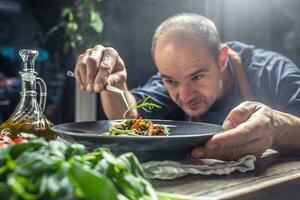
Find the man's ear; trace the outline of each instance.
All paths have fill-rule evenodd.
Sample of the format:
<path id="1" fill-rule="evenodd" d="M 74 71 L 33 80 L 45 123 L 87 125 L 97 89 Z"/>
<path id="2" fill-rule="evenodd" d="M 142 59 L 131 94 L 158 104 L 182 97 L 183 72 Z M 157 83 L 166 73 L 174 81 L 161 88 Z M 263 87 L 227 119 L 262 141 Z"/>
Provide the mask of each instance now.
<path id="1" fill-rule="evenodd" d="M 219 55 L 218 58 L 218 64 L 220 68 L 221 73 L 222 72 L 227 68 L 228 62 L 228 55 L 229 47 L 226 45 L 222 45 L 220 49 Z"/>

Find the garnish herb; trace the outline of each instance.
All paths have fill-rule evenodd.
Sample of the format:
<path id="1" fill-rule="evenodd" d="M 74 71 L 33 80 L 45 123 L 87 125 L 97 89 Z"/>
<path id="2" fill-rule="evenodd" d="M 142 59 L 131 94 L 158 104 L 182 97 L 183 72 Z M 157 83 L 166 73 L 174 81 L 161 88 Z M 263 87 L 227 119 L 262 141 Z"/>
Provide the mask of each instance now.
<path id="1" fill-rule="evenodd" d="M 123 114 L 123 118 L 125 119 L 128 112 L 135 108 L 138 109 L 142 109 L 147 112 L 152 112 L 153 107 L 154 108 L 158 108 L 159 109 L 162 107 L 154 103 L 149 101 L 152 98 L 149 96 L 137 102 L 136 104 L 130 105 L 130 108 L 126 110 Z"/>

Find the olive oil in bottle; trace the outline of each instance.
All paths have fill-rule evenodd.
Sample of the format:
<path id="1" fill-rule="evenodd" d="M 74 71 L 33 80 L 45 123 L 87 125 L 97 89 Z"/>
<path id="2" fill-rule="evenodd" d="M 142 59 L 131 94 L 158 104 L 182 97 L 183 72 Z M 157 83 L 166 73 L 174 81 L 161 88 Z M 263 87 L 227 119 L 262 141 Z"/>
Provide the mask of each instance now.
<path id="1" fill-rule="evenodd" d="M 46 99 L 47 91 L 45 82 L 39 77 L 37 77 L 37 73 L 34 68 L 36 58 L 38 57 L 38 51 L 34 50 L 26 50 L 25 49 L 18 51 L 23 61 L 23 70 L 19 72 L 22 79 L 22 91 L 20 92 L 21 98 L 19 103 L 14 112 L 7 121 L 0 125 L 0 133 L 10 132 L 12 136 L 16 135 L 22 132 L 31 133 L 39 137 L 43 137 L 47 140 L 56 139 L 56 134 L 50 129 L 53 125 L 46 117 L 43 113 L 46 103 Z M 37 97 L 36 84 L 38 84 L 40 90 L 39 97 L 39 104 L 37 101 Z"/>

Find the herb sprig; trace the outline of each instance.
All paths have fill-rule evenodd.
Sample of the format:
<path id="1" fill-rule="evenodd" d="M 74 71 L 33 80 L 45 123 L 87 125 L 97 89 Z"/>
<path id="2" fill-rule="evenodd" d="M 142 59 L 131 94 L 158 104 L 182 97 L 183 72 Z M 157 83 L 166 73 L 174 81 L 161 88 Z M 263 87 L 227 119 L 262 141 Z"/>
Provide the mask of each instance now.
<path id="1" fill-rule="evenodd" d="M 152 112 L 153 107 L 154 108 L 156 108 L 160 109 L 161 107 L 161 106 L 149 101 L 152 98 L 149 96 L 144 99 L 140 100 L 136 103 L 137 104 L 130 105 L 129 109 L 126 110 L 123 114 L 123 118 L 125 119 L 128 112 L 129 112 L 133 109 L 142 109 L 147 112 Z"/>

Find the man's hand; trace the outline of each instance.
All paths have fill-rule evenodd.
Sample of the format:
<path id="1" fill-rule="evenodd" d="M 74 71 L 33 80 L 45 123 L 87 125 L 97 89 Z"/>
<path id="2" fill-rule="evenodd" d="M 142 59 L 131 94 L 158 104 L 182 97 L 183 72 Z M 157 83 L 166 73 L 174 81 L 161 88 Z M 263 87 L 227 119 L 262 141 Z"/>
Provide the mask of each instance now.
<path id="1" fill-rule="evenodd" d="M 223 126 L 224 132 L 214 136 L 206 143 L 205 147 L 197 147 L 192 150 L 191 155 L 196 158 L 212 158 L 224 160 L 235 160 L 244 155 L 253 154 L 259 157 L 269 148 L 272 146 L 273 142 L 282 137 L 282 135 L 276 135 L 274 124 L 274 111 L 269 107 L 257 102 L 244 102 L 232 110 L 224 121 Z"/>
<path id="2" fill-rule="evenodd" d="M 104 88 L 107 83 L 118 86 L 122 87 L 125 83 L 127 78 L 127 74 L 124 63 L 116 50 L 110 47 L 105 47 L 101 45 L 97 45 L 92 49 L 87 49 L 85 53 L 82 54 L 78 57 L 75 69 L 75 75 L 76 81 L 82 91 L 85 91 L 91 93 L 93 92 L 100 93 Z"/>
<path id="3" fill-rule="evenodd" d="M 136 102 L 135 98 L 130 92 L 127 88 L 126 82 L 127 80 L 127 74 L 125 66 L 123 61 L 116 50 L 110 47 L 105 47 L 101 45 L 97 45 L 92 49 L 87 49 L 86 52 L 78 57 L 75 69 L 75 75 L 76 81 L 82 91 L 85 91 L 89 93 L 95 92 L 96 93 L 102 93 L 100 94 L 102 106 L 107 118 L 112 119 L 120 119 L 127 108 L 125 103 L 120 95 L 113 92 L 108 91 L 104 90 L 106 85 L 109 84 L 119 88 L 125 91 L 126 95 L 129 105 L 135 104 Z M 137 109 L 133 109 L 126 115 L 133 118 L 138 116 Z"/>

